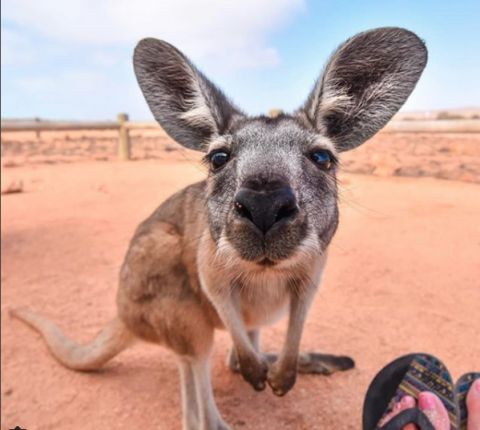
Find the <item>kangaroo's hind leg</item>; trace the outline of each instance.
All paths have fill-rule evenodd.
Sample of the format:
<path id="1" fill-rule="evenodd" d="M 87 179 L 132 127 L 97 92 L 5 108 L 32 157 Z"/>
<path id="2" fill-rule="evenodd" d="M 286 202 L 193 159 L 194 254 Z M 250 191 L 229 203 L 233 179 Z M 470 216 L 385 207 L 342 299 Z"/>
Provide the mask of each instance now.
<path id="1" fill-rule="evenodd" d="M 222 419 L 214 399 L 211 380 L 210 361 L 209 355 L 197 357 L 192 361 L 192 368 L 194 376 L 197 396 L 197 401 L 199 405 L 199 425 L 198 429 L 203 430 L 232 430 Z"/>
<path id="2" fill-rule="evenodd" d="M 183 415 L 183 430 L 197 430 L 199 427 L 199 406 L 197 400 L 196 384 L 192 367 L 191 360 L 181 357 L 178 361 L 181 386 L 182 407 Z"/>
<path id="3" fill-rule="evenodd" d="M 179 365 L 182 397 L 183 425 L 184 430 L 229 430 L 230 428 L 223 420 L 215 402 L 211 380 L 210 357 L 213 341 L 213 327 L 208 325 L 202 318 L 200 314 L 196 314 L 189 305 L 189 312 L 182 312 L 181 305 L 176 308 L 177 322 L 183 330 L 175 332 L 175 336 L 166 333 L 170 340 L 176 339 L 170 345 L 175 352 L 186 352 L 177 346 L 188 344 L 188 353 L 179 355 Z"/>
<path id="4" fill-rule="evenodd" d="M 340 356 L 315 352 L 302 352 L 299 354 L 297 367 L 298 373 L 305 374 L 313 374 L 330 375 L 336 372 L 352 369 L 355 365 L 354 360 L 347 356 Z M 276 362 L 278 358 L 278 354 L 268 352 L 263 354 L 267 361 L 272 364 Z"/>
<path id="5" fill-rule="evenodd" d="M 184 430 L 229 430 L 230 428 L 223 420 L 215 402 L 211 379 L 210 358 L 213 342 L 214 329 L 208 322 L 199 308 L 190 304 L 183 309 L 182 302 L 179 302 L 175 310 L 177 328 L 174 333 L 165 333 L 170 342 L 170 347 L 179 355 L 183 416 Z M 183 347 L 188 344 L 188 349 Z"/>
<path id="6" fill-rule="evenodd" d="M 149 222 L 139 228 L 128 252 L 120 274 L 120 287 L 118 296 L 119 314 L 133 333 L 142 339 L 166 347 L 177 355 L 179 362 L 183 412 L 183 422 L 184 430 L 224 430 L 228 428 L 221 417 L 214 400 L 210 376 L 209 359 L 213 344 L 215 319 L 211 306 L 198 287 L 192 286 L 196 276 L 191 276 L 192 267 L 185 263 L 185 255 L 181 252 L 183 245 L 182 239 L 171 225 L 161 222 Z"/>
<path id="7" fill-rule="evenodd" d="M 225 430 L 229 429 L 221 417 L 214 399 L 210 375 L 210 354 L 213 345 L 214 327 L 206 316 L 201 306 L 194 297 L 188 295 L 182 298 L 178 297 L 158 297 L 146 307 L 141 306 L 137 312 L 131 312 L 130 316 L 134 313 L 137 320 L 136 328 L 139 334 L 148 335 L 148 340 L 168 348 L 177 355 L 180 376 L 181 390 L 183 430 Z"/>

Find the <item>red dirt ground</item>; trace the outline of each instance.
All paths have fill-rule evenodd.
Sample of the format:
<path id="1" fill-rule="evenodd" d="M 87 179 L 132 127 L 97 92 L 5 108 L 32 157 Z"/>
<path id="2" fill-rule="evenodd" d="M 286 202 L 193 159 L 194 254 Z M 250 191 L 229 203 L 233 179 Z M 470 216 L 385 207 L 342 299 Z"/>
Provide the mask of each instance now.
<path id="1" fill-rule="evenodd" d="M 442 358 L 457 379 L 463 371 L 480 370 L 480 184 L 424 178 L 388 178 L 344 174 L 341 195 L 341 225 L 332 245 L 325 280 L 311 311 L 302 342 L 304 348 L 351 355 L 356 359 L 357 369 L 329 377 L 300 376 L 294 390 L 281 399 L 268 392 L 256 393 L 238 376 L 230 373 L 224 364 L 230 342 L 226 333 L 219 331 L 213 358 L 213 381 L 220 410 L 235 429 L 359 430 L 362 403 L 369 381 L 382 366 L 400 354 L 415 351 L 427 351 Z M 86 341 L 114 315 L 117 272 L 135 226 L 172 192 L 204 176 L 196 163 L 152 160 L 123 163 L 81 162 L 70 164 L 43 164 L 2 169 L 2 180 L 6 183 L 22 179 L 24 192 L 2 196 L 2 384 L 2 430 L 19 425 L 30 430 L 54 429 L 58 430 L 151 428 L 168 430 L 180 428 L 179 388 L 174 357 L 167 350 L 150 345 L 139 345 L 117 357 L 101 373 L 77 373 L 63 368 L 53 360 L 36 334 L 7 315 L 7 308 L 26 306 L 52 317 L 76 340 Z M 263 343 L 266 350 L 278 349 L 284 336 L 284 323 L 265 330 Z"/>

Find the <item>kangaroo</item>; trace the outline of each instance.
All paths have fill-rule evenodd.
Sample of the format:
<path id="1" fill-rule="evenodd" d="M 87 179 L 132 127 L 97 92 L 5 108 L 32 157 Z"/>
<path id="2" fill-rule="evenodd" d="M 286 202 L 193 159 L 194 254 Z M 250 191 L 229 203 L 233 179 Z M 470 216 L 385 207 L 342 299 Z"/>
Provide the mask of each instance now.
<path id="1" fill-rule="evenodd" d="M 183 429 L 188 430 L 225 430 L 230 428 L 221 417 L 213 396 L 209 365 L 215 329 L 227 329 L 234 341 L 227 364 L 257 390 L 264 390 L 268 384 L 276 395 L 283 396 L 294 386 L 297 373 L 329 374 L 355 367 L 352 358 L 314 352 L 299 353 L 299 346 L 306 316 L 321 279 L 330 243 L 338 224 L 336 172 L 340 153 L 358 147 L 385 125 L 412 92 L 427 62 L 427 51 L 423 42 L 412 32 L 399 28 L 380 28 L 361 33 L 349 39 L 334 52 L 303 106 L 293 113 L 272 117 L 246 115 L 223 95 L 180 51 L 166 42 L 150 38 L 139 41 L 133 59 L 137 80 L 154 117 L 172 138 L 185 147 L 204 152 L 204 162 L 210 167 L 206 180 L 189 186 L 167 199 L 136 230 L 120 270 L 117 300 L 118 314 L 89 344 L 80 345 L 70 340 L 49 320 L 28 310 L 15 310 L 11 313 L 41 333 L 54 357 L 67 368 L 86 371 L 97 369 L 138 339 L 165 346 L 178 356 L 183 412 Z M 259 342 L 259 329 L 286 314 L 289 318 L 285 342 L 278 355 L 261 353 Z"/>

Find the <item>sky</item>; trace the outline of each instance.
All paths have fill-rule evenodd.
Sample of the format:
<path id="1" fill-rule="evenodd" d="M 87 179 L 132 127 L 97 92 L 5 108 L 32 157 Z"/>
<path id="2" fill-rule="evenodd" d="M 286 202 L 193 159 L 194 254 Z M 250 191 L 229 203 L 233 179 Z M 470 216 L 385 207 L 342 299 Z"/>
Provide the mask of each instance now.
<path id="1" fill-rule="evenodd" d="M 330 54 L 347 38 L 361 31 L 377 27 L 398 26 L 414 31 L 425 41 L 429 50 L 429 63 L 419 83 L 402 110 L 411 111 L 480 106 L 480 0 L 392 0 L 388 1 L 348 0 L 216 0 L 1 0 L 1 62 L 2 118 L 40 117 L 46 119 L 114 119 L 119 112 L 127 112 L 133 120 L 152 120 L 151 115 L 136 82 L 131 61 L 135 44 L 143 37 L 156 37 L 174 44 L 183 52 L 242 109 L 251 114 L 267 113 L 272 107 L 292 111 L 302 104 Z"/>

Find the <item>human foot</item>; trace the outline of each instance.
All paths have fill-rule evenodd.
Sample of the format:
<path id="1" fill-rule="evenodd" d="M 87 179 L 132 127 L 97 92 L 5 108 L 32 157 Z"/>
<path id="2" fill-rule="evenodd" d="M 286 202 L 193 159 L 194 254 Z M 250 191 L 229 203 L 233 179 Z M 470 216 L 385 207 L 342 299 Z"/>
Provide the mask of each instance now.
<path id="1" fill-rule="evenodd" d="M 416 407 L 416 402 L 414 398 L 410 396 L 404 396 L 400 401 L 394 405 L 393 410 L 382 419 L 380 423 L 380 427 L 383 427 L 387 423 L 393 418 L 405 410 Z M 402 429 L 404 430 L 416 430 L 416 426 L 413 424 L 409 424 Z"/>
<path id="2" fill-rule="evenodd" d="M 480 379 L 477 379 L 472 385 L 468 391 L 466 401 L 468 413 L 467 430 L 480 430 Z"/>
<path id="3" fill-rule="evenodd" d="M 450 423 L 447 410 L 439 398 L 434 394 L 430 392 L 423 392 L 419 394 L 418 403 L 418 408 L 425 414 L 436 430 L 450 430 Z M 381 425 L 382 426 L 403 411 L 407 409 L 413 408 L 416 406 L 416 402 L 414 398 L 410 396 L 405 396 L 397 403 L 396 403 L 391 413 L 390 413 L 382 420 Z M 413 424 L 409 424 L 401 430 L 415 430 L 417 427 Z M 480 430 L 480 428 L 472 427 L 472 429 L 468 428 L 468 430 Z M 478 408 L 480 412 L 480 402 Z"/>
<path id="4" fill-rule="evenodd" d="M 447 410 L 441 401 L 438 396 L 430 392 L 423 392 L 419 394 L 418 403 L 419 408 L 428 418 L 436 430 L 450 430 L 450 422 Z"/>

